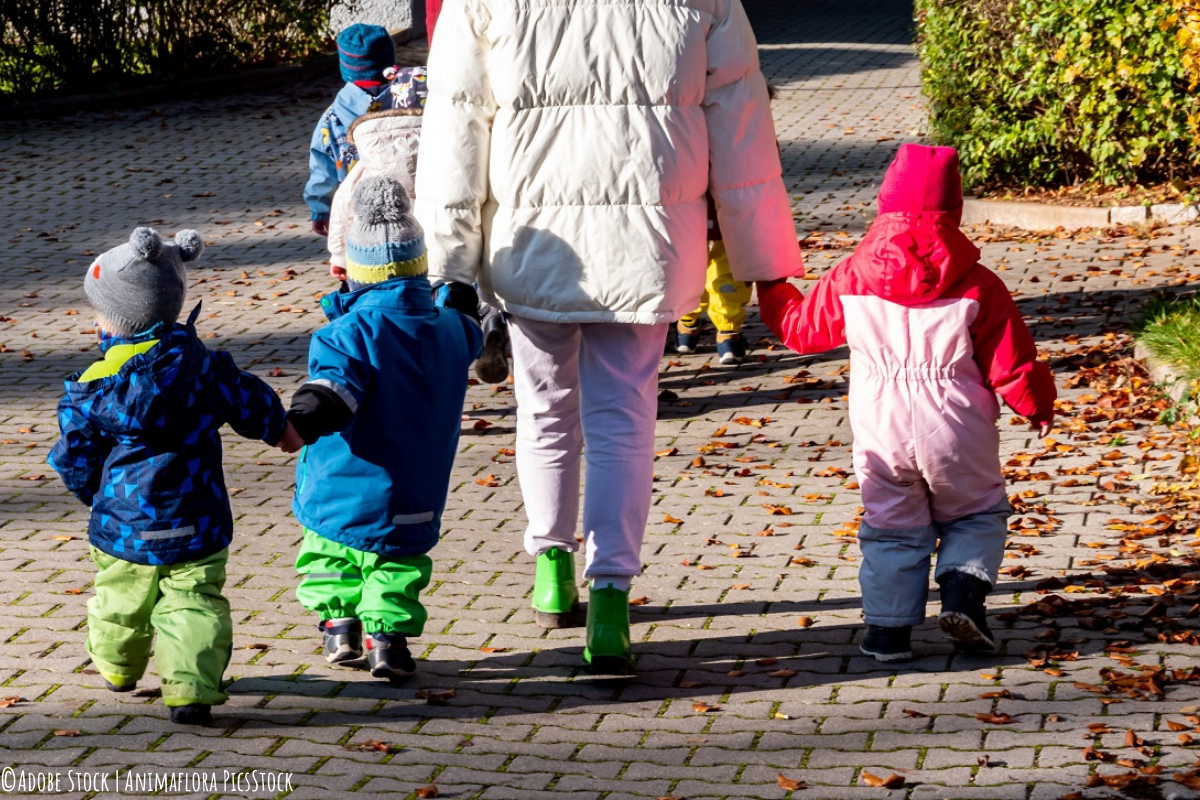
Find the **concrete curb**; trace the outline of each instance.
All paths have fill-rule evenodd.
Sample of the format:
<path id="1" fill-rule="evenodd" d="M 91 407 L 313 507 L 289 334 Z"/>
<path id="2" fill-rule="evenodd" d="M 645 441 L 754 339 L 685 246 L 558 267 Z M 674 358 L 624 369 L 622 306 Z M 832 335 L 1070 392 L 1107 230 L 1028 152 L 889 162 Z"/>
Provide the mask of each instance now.
<path id="1" fill-rule="evenodd" d="M 1174 371 L 1172 367 L 1158 359 L 1143 344 L 1134 342 L 1134 358 L 1145 366 L 1153 382 L 1161 387 L 1166 395 L 1176 404 L 1182 403 L 1191 390 L 1191 382 Z"/>
<path id="2" fill-rule="evenodd" d="M 963 224 L 991 224 L 1017 227 L 1029 230 L 1074 229 L 1100 227 L 1122 224 L 1146 224 L 1152 222 L 1164 224 L 1183 224 L 1200 218 L 1200 206 L 1185 204 L 1162 204 L 1131 206 L 1118 206 L 1102 208 L 1051 205 L 1038 203 L 986 200 L 965 198 L 963 210 Z"/>
<path id="3" fill-rule="evenodd" d="M 336 74 L 337 54 L 323 54 L 301 64 L 249 70 L 195 79 L 172 84 L 158 84 L 102 94 L 73 95 L 33 102 L 20 103 L 10 106 L 0 105 L 0 112 L 5 120 L 18 120 L 56 117 L 82 113 L 134 107 L 154 103 L 268 89 Z M 393 32 L 392 38 L 398 48 L 424 36 L 423 29 L 409 28 Z M 404 61 L 398 51 L 398 60 Z"/>

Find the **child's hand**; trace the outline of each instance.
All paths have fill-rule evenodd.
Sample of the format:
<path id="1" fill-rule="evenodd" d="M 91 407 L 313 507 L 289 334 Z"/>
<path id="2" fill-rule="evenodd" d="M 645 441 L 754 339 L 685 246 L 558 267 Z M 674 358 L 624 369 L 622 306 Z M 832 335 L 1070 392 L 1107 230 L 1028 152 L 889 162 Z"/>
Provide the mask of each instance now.
<path id="1" fill-rule="evenodd" d="M 290 420 L 286 424 L 285 431 L 276 446 L 282 451 L 289 454 L 299 451 L 305 444 L 299 433 L 295 429 Z"/>
<path id="2" fill-rule="evenodd" d="M 347 281 L 347 272 L 344 267 L 332 264 L 330 266 L 330 275 L 334 278 L 340 281 Z"/>
<path id="3" fill-rule="evenodd" d="M 1040 424 L 1034 423 L 1033 427 L 1037 427 L 1039 431 L 1039 436 L 1042 438 L 1046 438 L 1051 433 L 1052 424 L 1048 422 Z"/>
<path id="4" fill-rule="evenodd" d="M 329 228 L 329 224 L 328 220 L 312 220 L 312 230 L 317 234 L 321 236 L 328 236 Z"/>

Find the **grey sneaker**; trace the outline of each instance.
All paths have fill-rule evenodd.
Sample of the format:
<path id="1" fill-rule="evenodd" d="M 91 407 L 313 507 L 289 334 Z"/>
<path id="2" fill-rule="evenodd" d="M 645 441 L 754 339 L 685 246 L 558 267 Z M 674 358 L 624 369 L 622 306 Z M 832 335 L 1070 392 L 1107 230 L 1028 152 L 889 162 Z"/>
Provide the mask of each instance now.
<path id="1" fill-rule="evenodd" d="M 416 665 L 403 635 L 393 634 L 372 633 L 366 640 L 366 651 L 368 664 L 372 677 L 385 679 L 396 685 L 404 683 L 415 674 Z"/>
<path id="2" fill-rule="evenodd" d="M 324 621 L 320 625 L 324 635 L 324 659 L 330 664 L 341 664 L 362 659 L 364 654 L 361 622 L 355 618 L 336 618 Z"/>

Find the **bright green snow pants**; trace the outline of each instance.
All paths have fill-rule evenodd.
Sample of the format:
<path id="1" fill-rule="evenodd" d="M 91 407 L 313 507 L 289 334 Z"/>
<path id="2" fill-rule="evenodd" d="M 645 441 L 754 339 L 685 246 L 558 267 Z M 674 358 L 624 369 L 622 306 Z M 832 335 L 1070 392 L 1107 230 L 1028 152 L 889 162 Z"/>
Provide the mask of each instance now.
<path id="1" fill-rule="evenodd" d="M 165 706 L 178 706 L 196 703 L 211 705 L 223 704 L 228 697 L 221 689 L 221 680 L 231 656 L 232 628 L 230 605 L 222 593 L 226 575 L 227 549 L 200 560 L 158 566 L 129 563 L 90 546 L 91 557 L 98 570 L 94 585 L 96 594 L 88 601 L 88 630 L 86 648 L 102 678 L 117 686 L 132 684 L 142 677 L 148 665 L 152 639 L 157 631 L 155 659 Z"/>
<path id="2" fill-rule="evenodd" d="M 295 566 L 302 579 L 296 597 L 305 608 L 318 614 L 322 621 L 337 618 L 358 618 L 366 633 L 395 633 L 415 637 L 422 633 L 428 614 L 419 600 L 419 593 L 430 583 L 433 560 L 426 554 L 396 558 L 389 558 L 351 548 L 325 538 L 306 528 Z"/>

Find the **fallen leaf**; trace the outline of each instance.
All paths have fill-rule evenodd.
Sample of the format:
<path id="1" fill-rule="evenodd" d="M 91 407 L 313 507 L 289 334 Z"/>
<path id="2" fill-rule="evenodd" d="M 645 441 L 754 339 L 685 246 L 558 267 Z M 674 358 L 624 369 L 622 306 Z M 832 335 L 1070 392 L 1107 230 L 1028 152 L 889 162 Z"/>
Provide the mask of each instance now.
<path id="1" fill-rule="evenodd" d="M 798 619 L 798 623 L 799 627 L 806 628 L 811 627 L 814 623 L 814 619 L 809 616 L 800 616 Z"/>
<path id="2" fill-rule="evenodd" d="M 0 698 L 0 708 L 5 708 L 10 707 L 20 702 L 22 698 L 15 696 Z"/>
<path id="3" fill-rule="evenodd" d="M 427 704 L 437 706 L 446 705 L 448 701 L 456 696 L 456 689 L 452 688 L 447 690 L 439 692 L 431 689 L 418 690 L 414 696 L 419 699 L 425 699 Z"/>
<path id="4" fill-rule="evenodd" d="M 768 673 L 769 677 L 782 678 L 789 678 L 794 676 L 797 674 L 796 670 L 785 668 Z"/>
<path id="5" fill-rule="evenodd" d="M 53 736 L 60 737 L 76 737 L 80 735 L 80 730 L 57 730 L 53 732 Z"/>
<path id="6" fill-rule="evenodd" d="M 692 703 L 693 710 L 698 713 L 706 713 L 718 711 L 721 709 L 721 705 L 712 705 L 699 700 Z"/>
<path id="7" fill-rule="evenodd" d="M 915 718 L 928 718 L 930 715 L 926 713 L 911 709 L 902 709 L 902 713 L 910 717 Z"/>
<path id="8" fill-rule="evenodd" d="M 485 646 L 480 648 L 481 651 L 487 653 L 500 653 L 507 652 L 508 648 L 502 647 L 495 647 Z"/>
<path id="9" fill-rule="evenodd" d="M 629 601 L 629 605 L 634 606 L 642 606 L 647 604 L 650 599 L 646 596 L 640 596 L 635 598 L 631 598 Z"/>
<path id="10" fill-rule="evenodd" d="M 807 788 L 806 783 L 802 781 L 785 777 L 782 773 L 777 773 L 777 782 L 780 788 L 786 791 L 793 791 Z"/>
<path id="11" fill-rule="evenodd" d="M 675 524 L 679 524 L 683 521 L 669 514 L 666 514 L 663 521 L 666 523 Z"/>
<path id="12" fill-rule="evenodd" d="M 271 645 L 263 643 L 251 643 L 253 644 L 246 645 L 245 649 L 252 650 L 267 650 L 271 648 Z"/>
<path id="13" fill-rule="evenodd" d="M 891 773 L 885 778 L 881 778 L 863 770 L 861 774 L 862 781 L 868 786 L 873 787 L 880 787 L 889 789 L 902 788 L 905 784 L 904 778 L 896 773 Z"/>
<path id="14" fill-rule="evenodd" d="M 439 792 L 435 784 L 430 784 L 430 785 L 418 788 L 415 791 L 416 796 L 422 800 L 427 800 L 430 798 L 436 798 L 439 796 Z"/>

